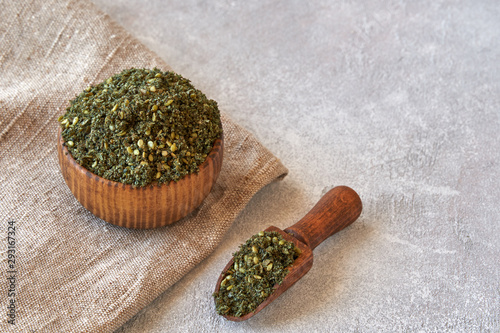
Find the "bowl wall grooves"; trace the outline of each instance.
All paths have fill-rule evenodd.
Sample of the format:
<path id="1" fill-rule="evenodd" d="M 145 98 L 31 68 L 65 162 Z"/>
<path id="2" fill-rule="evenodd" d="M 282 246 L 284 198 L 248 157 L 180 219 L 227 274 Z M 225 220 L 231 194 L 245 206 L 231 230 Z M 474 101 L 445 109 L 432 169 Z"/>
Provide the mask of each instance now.
<path id="1" fill-rule="evenodd" d="M 175 182 L 164 183 L 159 186 L 155 183 L 142 187 L 138 187 L 108 180 L 98 176 L 85 169 L 75 161 L 65 145 L 59 128 L 57 147 L 60 167 L 66 183 L 78 201 L 86 208 L 96 216 L 110 223 L 128 228 L 147 229 L 165 226 L 181 219 L 198 207 L 210 192 L 219 175 L 222 166 L 223 154 L 223 135 L 215 141 L 214 145 L 204 163 L 200 165 L 198 173 L 192 173 Z"/>

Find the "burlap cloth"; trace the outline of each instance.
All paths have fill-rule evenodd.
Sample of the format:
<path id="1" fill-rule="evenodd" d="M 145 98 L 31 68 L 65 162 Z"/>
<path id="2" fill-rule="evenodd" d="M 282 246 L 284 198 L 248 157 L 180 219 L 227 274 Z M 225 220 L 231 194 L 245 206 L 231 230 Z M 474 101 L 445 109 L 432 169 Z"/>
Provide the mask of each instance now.
<path id="1" fill-rule="evenodd" d="M 154 230 L 130 230 L 114 226 L 95 217 L 79 204 L 63 181 L 57 160 L 56 146 L 57 118 L 65 111 L 68 101 L 88 85 L 97 83 L 123 69 L 133 67 L 169 69 L 165 62 L 131 36 L 88 1 L 37 1 L 30 2 L 4 1 L 0 13 L 0 206 L 2 266 L 0 332 L 109 332 L 115 330 L 210 254 L 221 240 L 233 221 L 254 194 L 265 185 L 285 175 L 287 171 L 279 161 L 247 132 L 223 115 L 225 138 L 225 152 L 223 168 L 212 192 L 199 209 L 186 218 L 170 226 Z M 15 223 L 15 305 L 15 325 L 7 324 L 7 229 L 9 220 Z"/>

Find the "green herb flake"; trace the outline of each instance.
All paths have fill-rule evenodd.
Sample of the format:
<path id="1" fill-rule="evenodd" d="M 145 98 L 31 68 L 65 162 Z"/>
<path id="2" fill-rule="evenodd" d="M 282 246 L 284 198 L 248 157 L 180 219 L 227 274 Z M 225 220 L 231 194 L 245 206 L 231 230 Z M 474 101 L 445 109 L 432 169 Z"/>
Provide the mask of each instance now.
<path id="1" fill-rule="evenodd" d="M 215 141 L 221 137 L 222 131 L 219 109 L 216 102 L 209 99 L 192 85 L 190 81 L 171 71 L 163 72 L 156 68 L 152 70 L 131 68 L 116 75 L 95 86 L 88 87 L 71 101 L 64 115 L 58 118 L 65 144 L 75 160 L 86 169 L 106 179 L 136 186 L 145 186 L 155 181 L 159 184 L 178 180 L 191 173 L 197 172 L 211 150 Z"/>
<path id="2" fill-rule="evenodd" d="M 268 297 L 273 293 L 276 285 L 280 285 L 289 271 L 287 267 L 291 266 L 301 252 L 293 243 L 286 241 L 277 231 L 262 231 L 252 237 L 240 246 L 239 250 L 233 254 L 234 265 L 223 273 L 223 278 L 219 291 L 213 294 L 215 300 L 217 314 L 240 317 L 253 311 Z"/>

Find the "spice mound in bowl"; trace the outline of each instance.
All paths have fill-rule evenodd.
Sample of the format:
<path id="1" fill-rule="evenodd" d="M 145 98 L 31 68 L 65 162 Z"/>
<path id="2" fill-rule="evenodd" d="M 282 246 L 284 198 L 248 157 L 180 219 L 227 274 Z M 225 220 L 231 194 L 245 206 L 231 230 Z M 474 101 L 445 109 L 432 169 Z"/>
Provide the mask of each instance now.
<path id="1" fill-rule="evenodd" d="M 58 148 L 61 167 L 66 182 L 77 199 L 95 215 L 111 223 L 132 228 L 153 228 L 172 223 L 185 216 L 198 207 L 209 192 L 218 176 L 222 162 L 223 148 L 222 127 L 217 103 L 209 99 L 186 79 L 173 72 L 163 72 L 156 68 L 151 70 L 131 68 L 111 77 L 97 85 L 87 88 L 72 100 L 64 115 L 58 118 L 61 128 Z"/>

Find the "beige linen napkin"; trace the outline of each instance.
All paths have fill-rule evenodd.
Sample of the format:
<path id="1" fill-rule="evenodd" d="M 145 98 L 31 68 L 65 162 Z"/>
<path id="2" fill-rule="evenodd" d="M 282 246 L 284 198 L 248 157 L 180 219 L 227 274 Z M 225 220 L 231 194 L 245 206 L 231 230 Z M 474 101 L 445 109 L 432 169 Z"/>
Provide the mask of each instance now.
<path id="1" fill-rule="evenodd" d="M 154 230 L 130 230 L 114 226 L 95 217 L 78 203 L 64 182 L 57 161 L 56 144 L 57 118 L 64 112 L 68 101 L 90 84 L 95 84 L 125 68 L 137 67 L 169 69 L 165 63 L 87 1 L 50 1 L 36 0 L 31 2 L 3 1 L 0 16 L 0 222 L 1 237 L 0 332 L 109 332 L 115 330 L 179 279 L 213 251 L 233 221 L 254 194 L 265 185 L 284 176 L 288 170 L 247 132 L 223 115 L 225 138 L 225 152 L 223 168 L 213 191 L 199 209 L 186 218 L 170 226 Z M 15 324 L 9 324 L 13 314 Z"/>

